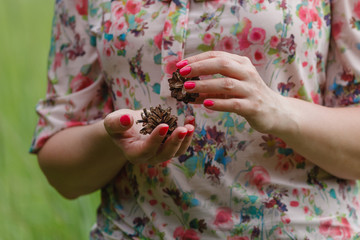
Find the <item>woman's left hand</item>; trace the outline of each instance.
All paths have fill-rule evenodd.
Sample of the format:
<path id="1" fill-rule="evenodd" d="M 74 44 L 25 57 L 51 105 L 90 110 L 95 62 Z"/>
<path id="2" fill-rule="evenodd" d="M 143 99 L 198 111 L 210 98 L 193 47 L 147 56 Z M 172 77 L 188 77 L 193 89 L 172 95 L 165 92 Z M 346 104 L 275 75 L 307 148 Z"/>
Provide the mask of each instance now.
<path id="1" fill-rule="evenodd" d="M 213 51 L 203 53 L 187 58 L 177 63 L 177 67 L 180 68 L 180 74 L 189 78 L 204 75 L 220 74 L 224 77 L 197 81 L 188 81 L 183 85 L 188 93 L 200 93 L 200 97 L 194 103 L 203 103 L 205 107 L 216 111 L 233 112 L 246 118 L 250 125 L 258 131 L 269 133 L 276 129 L 286 127 L 281 124 L 286 124 L 287 105 L 285 98 L 268 87 L 260 76 L 256 69 L 248 58 L 241 56 L 225 52 Z"/>

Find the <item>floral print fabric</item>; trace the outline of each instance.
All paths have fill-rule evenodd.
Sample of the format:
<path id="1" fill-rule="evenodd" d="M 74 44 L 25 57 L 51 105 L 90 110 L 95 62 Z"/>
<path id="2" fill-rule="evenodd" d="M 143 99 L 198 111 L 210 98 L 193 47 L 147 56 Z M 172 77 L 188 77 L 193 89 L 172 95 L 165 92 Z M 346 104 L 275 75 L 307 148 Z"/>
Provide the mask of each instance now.
<path id="1" fill-rule="evenodd" d="M 185 0 L 56 0 L 48 74 L 48 89 L 46 99 L 39 102 L 37 109 L 40 118 L 30 151 L 37 152 L 49 137 L 64 128 L 94 123 L 111 111 L 124 108 L 141 109 L 160 104 L 171 106 L 181 121 L 186 115 L 195 115 L 197 125 L 192 143 L 186 154 L 155 166 L 127 164 L 113 181 L 102 189 L 102 201 L 99 207 L 97 223 L 91 233 L 91 239 L 335 239 L 360 239 L 360 225 L 358 214 L 360 210 L 358 182 L 339 179 L 325 172 L 291 149 L 278 137 L 254 131 L 243 118 L 235 114 L 211 111 L 200 105 L 187 105 L 170 98 L 166 86 L 166 80 L 175 69 L 175 63 L 185 57 L 210 50 L 226 51 L 249 57 L 269 87 L 283 95 L 333 107 L 355 106 L 360 100 L 359 68 L 360 30 L 360 0 L 301 0 L 297 1 L 275 0 L 244 0 L 240 1 L 216 0 L 201 1 Z"/>

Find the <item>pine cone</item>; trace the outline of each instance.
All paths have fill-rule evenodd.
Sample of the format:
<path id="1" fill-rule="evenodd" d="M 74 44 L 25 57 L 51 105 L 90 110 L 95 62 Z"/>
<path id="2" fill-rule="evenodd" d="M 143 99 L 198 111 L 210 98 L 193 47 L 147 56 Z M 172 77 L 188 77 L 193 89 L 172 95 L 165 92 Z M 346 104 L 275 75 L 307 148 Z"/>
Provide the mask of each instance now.
<path id="1" fill-rule="evenodd" d="M 143 113 L 141 113 L 142 120 L 139 120 L 135 123 L 142 123 L 143 128 L 140 131 L 140 133 L 145 135 L 147 134 L 151 134 L 151 133 L 159 124 L 164 123 L 168 125 L 169 129 L 166 136 L 170 136 L 172 132 L 176 129 L 177 125 L 177 116 L 173 115 L 171 115 L 171 107 L 168 107 L 166 110 L 162 109 L 161 105 L 157 106 L 159 107 L 150 107 L 150 111 L 149 111 L 145 108 L 143 109 Z"/>
<path id="2" fill-rule="evenodd" d="M 187 93 L 184 88 L 183 86 L 185 82 L 190 80 L 194 80 L 196 81 L 201 79 L 199 77 L 187 78 L 184 77 L 180 75 L 179 70 L 180 69 L 176 69 L 178 70 L 173 73 L 172 78 L 168 79 L 169 84 L 172 97 L 177 99 L 178 101 L 182 101 L 187 104 L 189 102 L 193 102 L 200 95 L 197 93 Z"/>

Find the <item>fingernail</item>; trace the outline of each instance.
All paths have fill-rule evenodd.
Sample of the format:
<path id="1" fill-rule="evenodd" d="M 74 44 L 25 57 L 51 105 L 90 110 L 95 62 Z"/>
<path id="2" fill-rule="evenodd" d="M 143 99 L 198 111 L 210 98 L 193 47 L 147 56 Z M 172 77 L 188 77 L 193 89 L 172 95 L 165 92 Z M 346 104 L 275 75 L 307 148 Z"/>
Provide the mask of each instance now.
<path id="1" fill-rule="evenodd" d="M 181 61 L 177 63 L 176 62 L 176 67 L 179 69 L 183 68 L 184 66 L 188 65 L 188 61 L 187 60 L 183 60 Z"/>
<path id="2" fill-rule="evenodd" d="M 191 130 L 187 132 L 187 136 L 189 136 L 195 131 L 193 130 L 195 129 Z"/>
<path id="3" fill-rule="evenodd" d="M 184 83 L 184 88 L 188 90 L 195 88 L 196 84 L 195 82 L 188 81 Z"/>
<path id="4" fill-rule="evenodd" d="M 120 121 L 121 125 L 126 126 L 128 126 L 131 122 L 130 116 L 126 114 L 124 116 L 123 114 L 120 118 Z"/>
<path id="5" fill-rule="evenodd" d="M 180 132 L 178 135 L 178 138 L 181 139 L 182 139 L 187 135 L 188 131 L 184 132 Z"/>
<path id="6" fill-rule="evenodd" d="M 190 123 L 188 124 L 195 125 L 195 118 L 194 118 L 188 122 Z"/>
<path id="7" fill-rule="evenodd" d="M 203 105 L 206 107 L 210 107 L 214 105 L 214 101 L 210 100 L 204 100 Z"/>
<path id="8" fill-rule="evenodd" d="M 184 67 L 179 70 L 180 75 L 184 76 L 187 75 L 191 72 L 191 67 L 190 66 L 186 66 Z"/>
<path id="9" fill-rule="evenodd" d="M 162 127 L 159 131 L 159 135 L 161 136 L 165 136 L 167 134 L 169 127 L 170 126 L 166 126 Z"/>

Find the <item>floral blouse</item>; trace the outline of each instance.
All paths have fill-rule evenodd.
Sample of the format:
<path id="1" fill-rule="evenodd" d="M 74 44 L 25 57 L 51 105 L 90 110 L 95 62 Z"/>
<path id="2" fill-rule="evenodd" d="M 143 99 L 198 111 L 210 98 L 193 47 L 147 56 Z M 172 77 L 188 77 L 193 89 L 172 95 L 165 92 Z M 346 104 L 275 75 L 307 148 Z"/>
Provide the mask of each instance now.
<path id="1" fill-rule="evenodd" d="M 62 129 L 96 122 L 112 111 L 124 108 L 141 109 L 159 105 L 171 106 L 173 113 L 178 115 L 180 124 L 185 116 L 192 115 L 196 118 L 196 127 L 192 143 L 186 154 L 157 165 L 126 165 L 114 180 L 102 189 L 102 201 L 98 209 L 97 222 L 91 232 L 90 239 L 225 239 L 229 240 L 266 239 L 360 239 L 360 196 L 358 183 L 334 177 L 297 153 L 278 137 L 260 133 L 251 128 L 245 119 L 233 113 L 210 111 L 201 105 L 185 104 L 170 97 L 167 80 L 176 69 L 175 63 L 187 56 L 211 50 L 226 51 L 248 57 L 256 67 L 263 79 L 270 88 L 282 95 L 332 107 L 357 106 L 360 100 L 360 0 L 122 0 L 56 0 L 48 73 L 47 97 L 37 104 L 39 119 L 31 149 L 35 154 L 51 136 Z"/>

